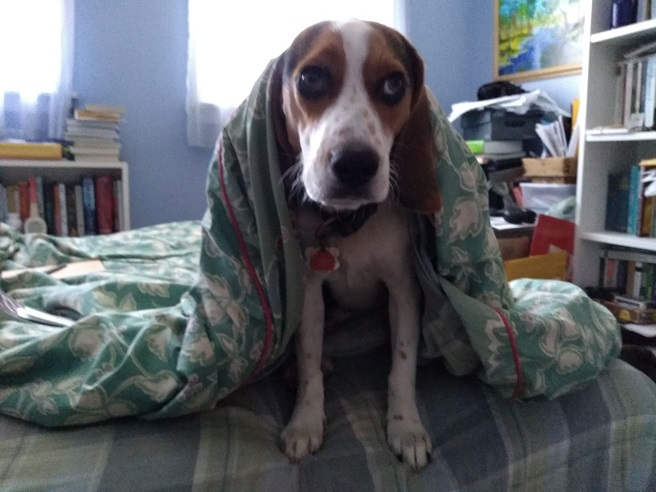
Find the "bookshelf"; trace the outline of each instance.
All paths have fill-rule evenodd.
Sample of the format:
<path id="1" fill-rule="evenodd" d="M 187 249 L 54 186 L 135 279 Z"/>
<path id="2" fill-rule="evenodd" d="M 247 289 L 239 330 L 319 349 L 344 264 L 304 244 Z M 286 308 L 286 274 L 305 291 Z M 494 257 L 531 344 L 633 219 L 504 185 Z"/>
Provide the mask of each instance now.
<path id="1" fill-rule="evenodd" d="M 608 182 L 609 174 L 630 168 L 642 159 L 656 157 L 656 131 L 635 132 L 614 135 L 586 134 L 589 130 L 614 124 L 617 87 L 616 63 L 622 59 L 624 53 L 656 39 L 656 19 L 645 21 L 614 29 L 608 29 L 612 0 L 587 0 L 588 11 L 585 25 L 580 119 L 582 139 L 579 150 L 579 163 L 577 181 L 577 228 L 573 279 L 576 284 L 583 286 L 596 286 L 599 276 L 601 250 L 609 246 L 618 246 L 656 252 L 656 239 L 606 231 L 605 224 Z"/>
<path id="2" fill-rule="evenodd" d="M 42 176 L 46 182 L 78 183 L 83 176 L 95 176 L 107 174 L 121 180 L 122 194 L 123 199 L 121 204 L 124 218 L 124 230 L 130 230 L 130 204 L 128 163 L 119 161 L 78 161 L 56 160 L 0 160 L 0 183 L 7 185 L 27 180 L 31 176 Z"/>

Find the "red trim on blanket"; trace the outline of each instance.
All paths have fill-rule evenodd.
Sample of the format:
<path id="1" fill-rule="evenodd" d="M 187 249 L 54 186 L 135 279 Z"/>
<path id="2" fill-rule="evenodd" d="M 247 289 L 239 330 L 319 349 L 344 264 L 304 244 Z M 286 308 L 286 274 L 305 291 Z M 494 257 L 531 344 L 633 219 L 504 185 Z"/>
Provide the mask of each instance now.
<path id="1" fill-rule="evenodd" d="M 265 316 L 266 326 L 266 332 L 263 349 L 255 368 L 252 373 L 244 382 L 249 382 L 260 372 L 269 354 L 274 327 L 272 316 L 262 284 L 252 263 L 248 254 L 247 247 L 242 233 L 240 229 L 228 195 L 223 174 L 222 146 L 220 143 L 217 152 L 217 158 L 219 178 L 224 204 L 238 241 L 240 250 L 248 273 L 255 285 L 262 307 Z"/>
<path id="2" fill-rule="evenodd" d="M 504 323 L 509 339 L 513 356 L 516 371 L 517 379 L 514 391 L 511 397 L 513 399 L 518 399 L 523 389 L 523 371 L 521 366 L 521 362 L 515 338 L 511 325 L 503 313 L 499 310 L 493 307 L 492 307 Z"/>

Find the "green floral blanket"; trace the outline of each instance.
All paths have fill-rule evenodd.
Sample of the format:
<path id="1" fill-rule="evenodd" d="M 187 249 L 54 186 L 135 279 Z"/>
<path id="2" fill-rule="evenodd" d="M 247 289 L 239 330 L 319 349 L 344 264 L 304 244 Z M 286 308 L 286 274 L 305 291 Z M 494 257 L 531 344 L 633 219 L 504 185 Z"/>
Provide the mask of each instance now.
<path id="1" fill-rule="evenodd" d="M 89 258 L 101 258 L 106 270 L 60 281 L 45 273 L 26 272 L 2 284 L 3 290 L 26 305 L 75 320 L 70 327 L 61 328 L 23 321 L 6 314 L 0 316 L 0 412 L 49 426 L 75 425 L 130 415 L 159 419 L 209 409 L 229 393 L 275 367 L 282 360 L 299 320 L 303 295 L 303 260 L 284 194 L 268 95 L 269 80 L 274 61 L 255 85 L 252 92 L 224 130 L 208 174 L 208 211 L 202 221 L 167 224 L 108 236 L 69 238 L 22 234 L 0 224 L 0 259 L 2 269 L 64 263 Z M 436 163 L 444 209 L 434 217 L 415 217 L 416 267 L 424 293 L 421 357 L 442 357 L 453 374 L 476 373 L 508 397 L 557 396 L 580 387 L 598 375 L 619 354 L 619 330 L 614 317 L 575 286 L 563 282 L 524 280 L 506 282 L 498 245 L 489 223 L 486 182 L 481 169 L 434 100 L 431 118 L 435 136 L 446 151 Z"/>

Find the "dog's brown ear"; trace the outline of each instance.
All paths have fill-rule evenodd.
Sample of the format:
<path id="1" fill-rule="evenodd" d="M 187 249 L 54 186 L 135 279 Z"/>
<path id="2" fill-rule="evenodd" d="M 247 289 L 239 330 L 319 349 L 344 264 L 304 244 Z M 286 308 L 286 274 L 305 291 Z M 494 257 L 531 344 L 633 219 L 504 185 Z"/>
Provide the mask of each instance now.
<path id="1" fill-rule="evenodd" d="M 279 151 L 279 158 L 281 169 L 281 174 L 285 174 L 288 169 L 294 164 L 295 155 L 297 153 L 290 141 L 287 130 L 287 124 L 283 109 L 283 102 L 282 85 L 284 61 L 285 53 L 277 61 L 269 77 L 267 89 L 269 109 L 271 112 L 271 119 Z"/>
<path id="2" fill-rule="evenodd" d="M 432 129 L 430 118 L 430 106 L 427 91 L 424 85 L 424 67 L 423 62 L 414 48 L 403 37 L 410 66 L 413 88 L 411 112 L 408 120 L 397 136 L 392 152 L 391 161 L 396 170 L 398 182 L 398 190 L 400 202 L 407 208 L 423 213 L 435 213 L 441 209 L 441 197 L 438 186 L 437 177 L 437 162 L 439 155 Z"/>

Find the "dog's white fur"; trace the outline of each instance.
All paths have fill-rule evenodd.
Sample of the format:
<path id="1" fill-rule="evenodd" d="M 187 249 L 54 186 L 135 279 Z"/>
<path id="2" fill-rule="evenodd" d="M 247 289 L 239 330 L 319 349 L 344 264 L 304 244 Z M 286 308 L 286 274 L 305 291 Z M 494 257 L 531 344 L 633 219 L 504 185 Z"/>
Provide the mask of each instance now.
<path id="1" fill-rule="evenodd" d="M 308 268 L 301 324 L 297 334 L 297 352 L 299 376 L 298 396 L 293 416 L 281 436 L 283 450 L 290 459 L 297 460 L 318 450 L 323 440 L 325 422 L 323 374 L 321 366 L 324 324 L 323 286 L 327 285 L 336 301 L 342 306 L 353 309 L 364 309 L 378 302 L 388 292 L 392 353 L 392 362 L 388 390 L 387 435 L 390 448 L 414 469 L 419 469 L 426 465 L 431 452 L 431 440 L 420 419 L 415 396 L 415 377 L 420 320 L 420 294 L 412 263 L 410 234 L 407 221 L 407 212 L 390 198 L 390 154 L 395 136 L 378 117 L 363 80 L 363 64 L 368 51 L 372 27 L 365 22 L 351 21 L 336 25 L 342 38 L 346 55 L 346 67 L 340 94 L 313 125 L 297 129 L 301 150 L 302 182 L 309 197 L 327 209 L 340 210 L 353 210 L 366 203 L 379 202 L 378 210 L 354 233 L 348 236 L 330 235 L 325 245 L 338 249 L 340 268 L 331 272 L 315 272 Z M 379 164 L 376 173 L 366 185 L 366 190 L 351 196 L 331 197 L 330 191 L 336 179 L 329 164 L 323 160 L 345 143 L 345 134 L 349 143 L 355 142 L 375 151 Z M 298 225 L 303 242 L 311 243 L 321 221 L 316 213 L 301 208 L 298 213 Z"/>
<path id="2" fill-rule="evenodd" d="M 367 54 L 368 43 L 367 38 L 372 27 L 363 22 L 349 22 L 339 25 L 339 30 L 342 37 L 346 54 L 346 67 L 344 81 L 339 97 L 325 112 L 316 126 L 309 127 L 299 134 L 303 161 L 302 180 L 309 198 L 337 209 L 356 209 L 360 206 L 370 202 L 382 202 L 388 196 L 390 167 L 389 154 L 395 136 L 382 125 L 373 108 L 362 77 L 362 67 Z M 319 157 L 324 155 L 344 144 L 344 135 L 348 135 L 349 141 L 360 142 L 376 150 L 380 164 L 379 171 L 370 185 L 371 200 L 356 197 L 331 200 L 329 205 L 326 201 L 326 193 L 331 187 L 331 182 L 334 178 L 329 168 Z"/>

